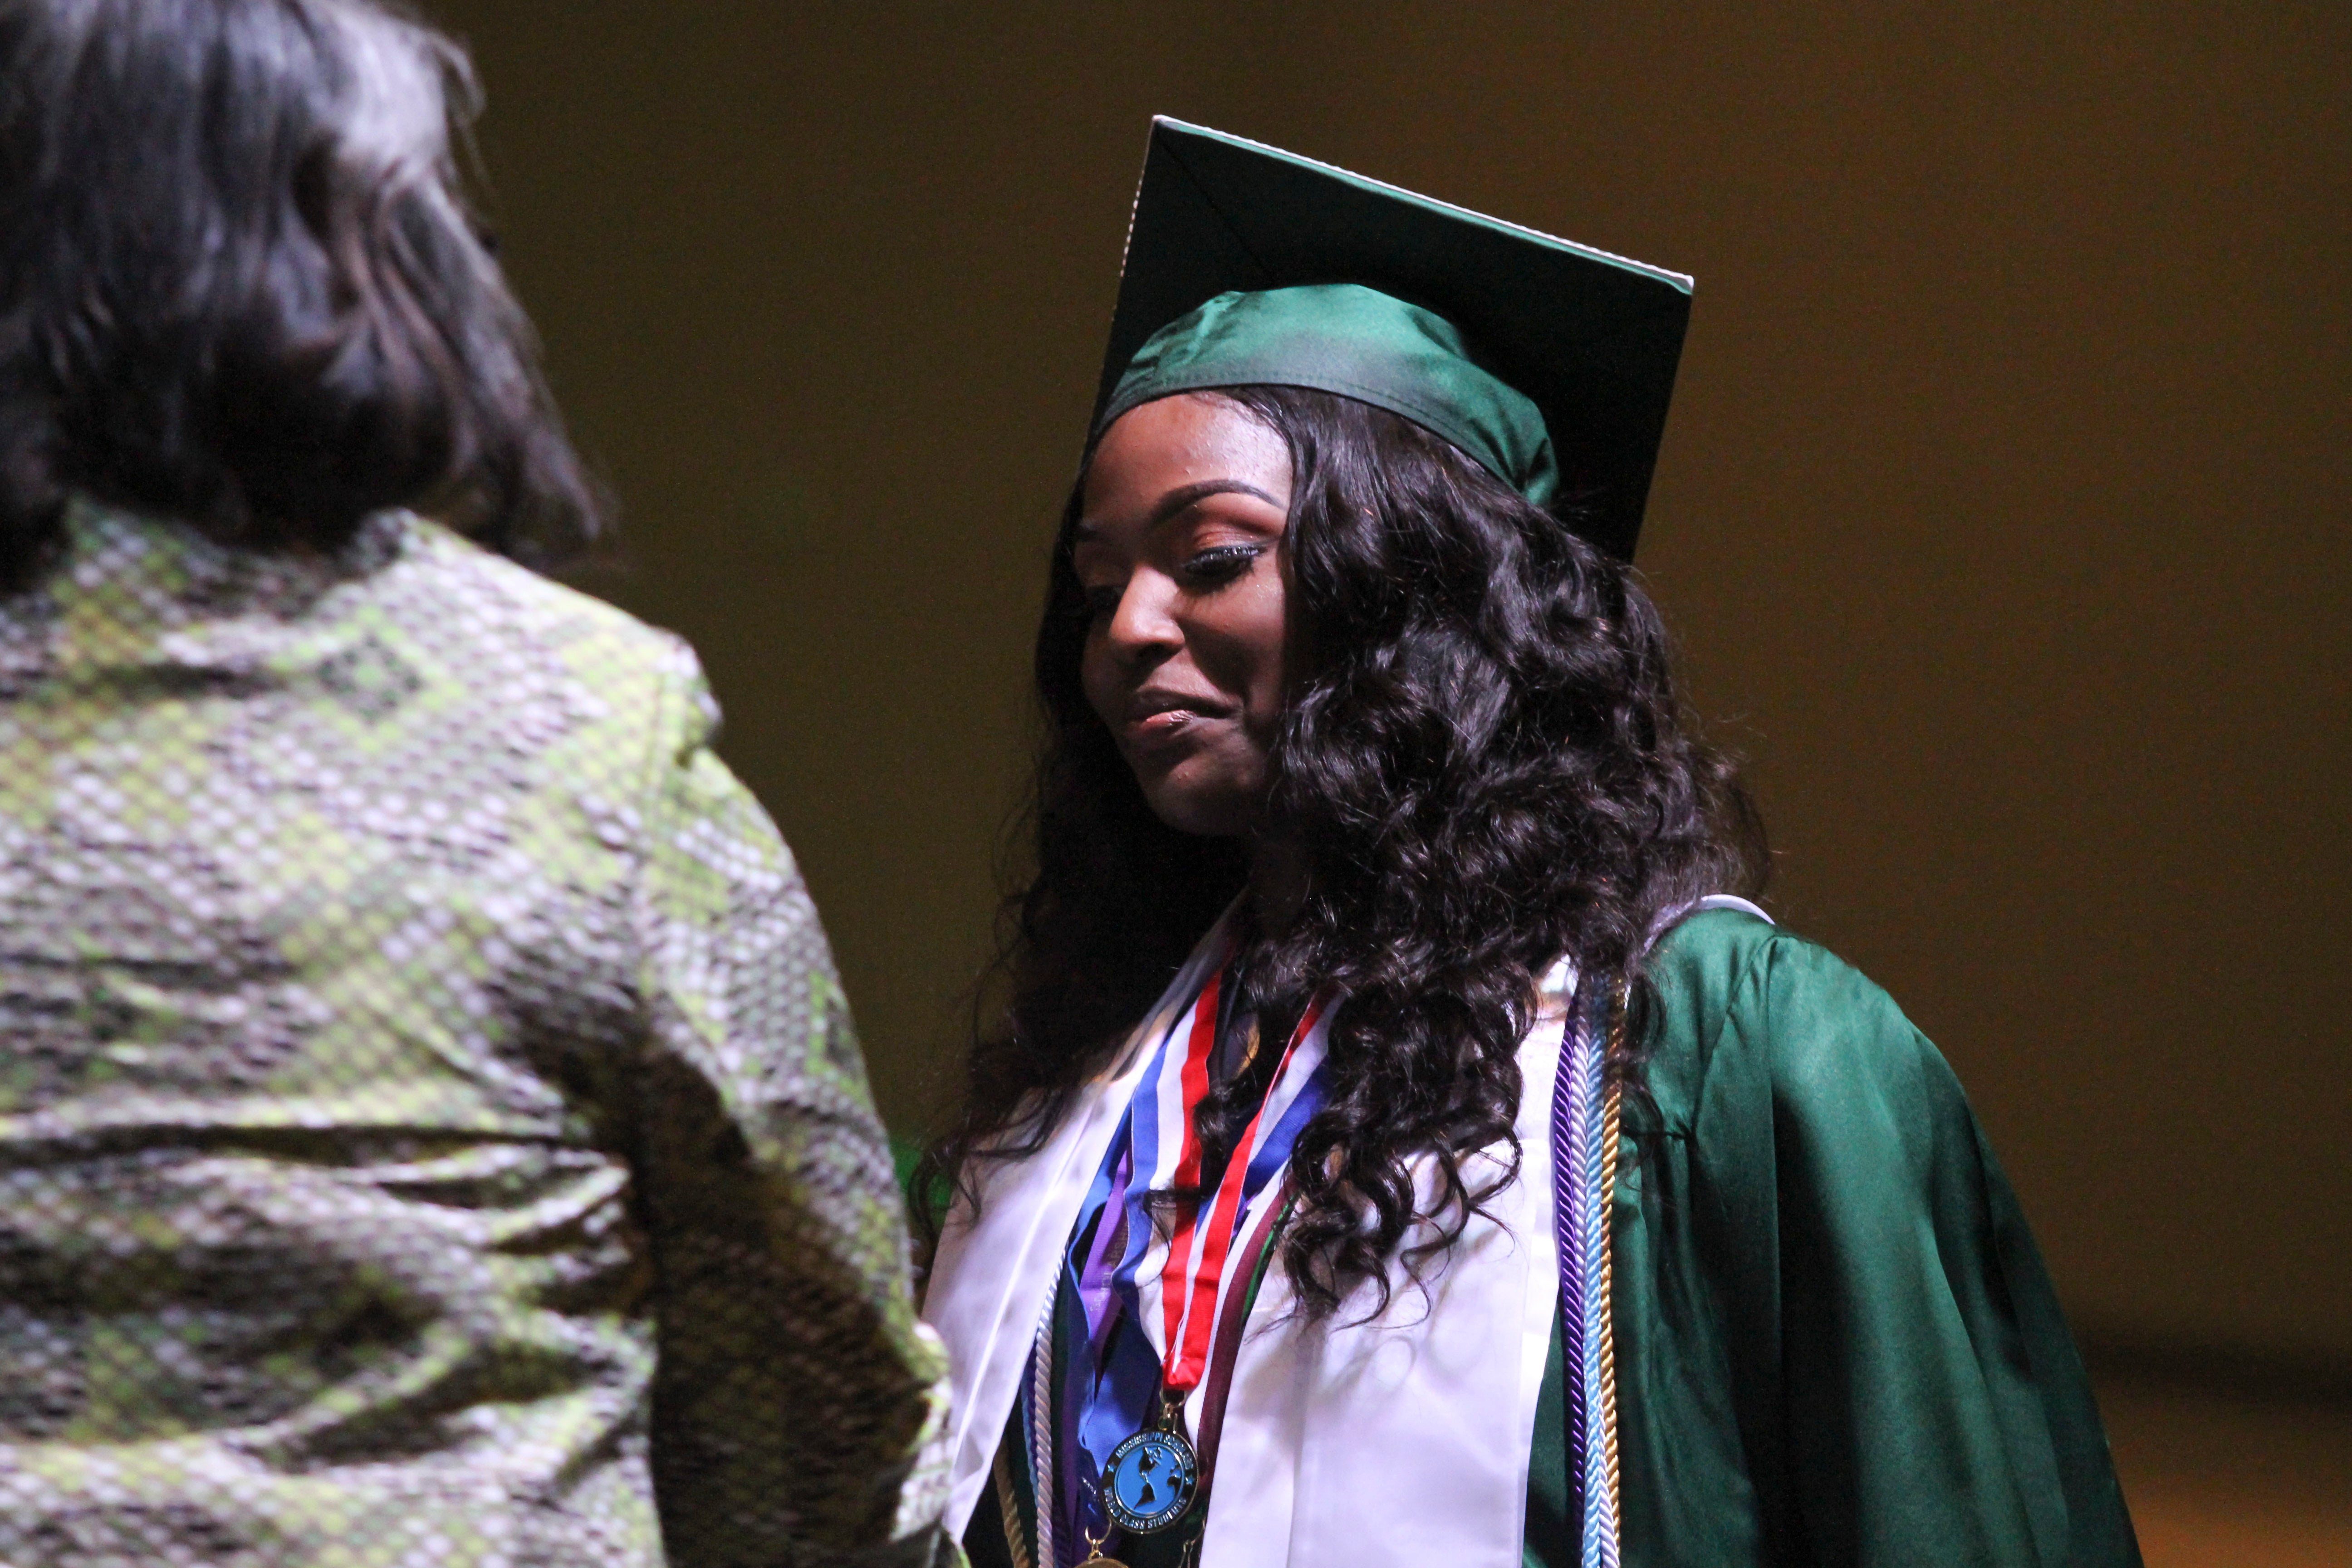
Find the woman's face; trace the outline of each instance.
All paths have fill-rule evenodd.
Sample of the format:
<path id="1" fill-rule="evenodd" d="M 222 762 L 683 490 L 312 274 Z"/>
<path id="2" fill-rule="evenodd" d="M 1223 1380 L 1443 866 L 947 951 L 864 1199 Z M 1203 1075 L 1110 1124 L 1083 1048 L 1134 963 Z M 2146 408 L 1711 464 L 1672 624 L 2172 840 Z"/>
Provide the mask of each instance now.
<path id="1" fill-rule="evenodd" d="M 1154 812 L 1170 826 L 1196 834 L 1228 837 L 1248 831 L 1265 786 L 1268 752 L 1280 710 L 1284 678 L 1286 597 L 1282 547 L 1290 501 L 1291 463 L 1284 439 L 1234 402 L 1209 394 L 1186 394 L 1144 404 L 1118 418 L 1098 444 L 1084 481 L 1072 561 L 1091 616 L 1080 671 L 1087 700 L 1110 731 Z"/>

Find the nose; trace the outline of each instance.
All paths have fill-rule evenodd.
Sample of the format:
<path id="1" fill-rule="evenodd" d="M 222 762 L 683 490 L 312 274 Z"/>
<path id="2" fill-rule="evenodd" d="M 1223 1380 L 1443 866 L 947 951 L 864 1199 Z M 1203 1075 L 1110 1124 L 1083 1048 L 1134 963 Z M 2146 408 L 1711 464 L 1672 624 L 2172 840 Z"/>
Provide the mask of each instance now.
<path id="1" fill-rule="evenodd" d="M 1159 662 L 1183 646 L 1183 631 L 1175 613 L 1179 595 L 1176 584 L 1160 573 L 1139 569 L 1129 577 L 1116 608 L 1103 632 L 1108 646 L 1123 659 L 1148 665 Z"/>

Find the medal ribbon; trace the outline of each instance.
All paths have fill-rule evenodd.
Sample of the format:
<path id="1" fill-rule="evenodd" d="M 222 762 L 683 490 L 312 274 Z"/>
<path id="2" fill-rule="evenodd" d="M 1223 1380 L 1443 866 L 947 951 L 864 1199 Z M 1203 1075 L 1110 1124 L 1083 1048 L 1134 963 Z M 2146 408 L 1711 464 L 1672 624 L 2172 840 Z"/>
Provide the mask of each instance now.
<path id="1" fill-rule="evenodd" d="M 1160 1234 L 1151 1207 L 1152 1194 L 1200 1185 L 1203 1155 L 1194 1121 L 1210 1090 L 1212 1054 L 1217 1047 L 1225 985 L 1224 964 L 1212 973 L 1191 1009 L 1175 1023 L 1138 1088 L 1124 1128 L 1108 1153 L 1096 1190 L 1125 1205 L 1115 1264 L 1101 1250 L 1112 1215 L 1107 1206 L 1079 1283 L 1090 1339 L 1099 1347 L 1123 1305 L 1131 1310 L 1160 1362 L 1165 1387 L 1182 1394 L 1200 1383 L 1211 1338 L 1217 1290 L 1233 1243 L 1253 1199 L 1287 1163 L 1291 1145 L 1323 1101 L 1322 1063 L 1332 998 L 1317 996 L 1291 1035 L 1265 1098 L 1247 1125 L 1209 1203 L 1177 1220 L 1157 1268 L 1146 1267 Z"/>
<path id="2" fill-rule="evenodd" d="M 1206 1369 L 1218 1289 L 1240 1217 L 1244 1186 L 1255 1190 L 1269 1173 L 1256 1173 L 1263 1127 L 1283 1127 L 1297 1104 L 1276 1105 L 1277 1098 L 1303 1043 L 1311 1037 L 1326 1005 L 1319 994 L 1307 1006 L 1287 1044 L 1266 1098 L 1252 1118 L 1226 1165 L 1210 1209 L 1207 1226 L 1195 1232 L 1196 1213 L 1187 1215 L 1175 1229 L 1161 1276 L 1165 1388 L 1181 1396 L 1198 1384 Z M 1179 1180 L 1198 1183 L 1200 1154 L 1192 1112 L 1196 1107 L 1192 1060 L 1202 1063 L 1198 1093 L 1206 1094 L 1205 1054 L 1187 1058 L 1184 1151 Z M 1212 981 L 1202 1007 L 1213 1044 L 1215 981 Z M 1297 1127 L 1281 1141 L 1285 1163 Z M 1320 1066 L 1320 1048 L 1314 1053 L 1316 1068 Z"/>
<path id="3" fill-rule="evenodd" d="M 1171 1225 L 1153 1203 L 1154 1194 L 1201 1186 L 1205 1160 L 1194 1120 L 1212 1086 L 1235 944 L 1229 943 L 1200 991 L 1157 1040 L 1080 1210 L 1062 1273 L 1071 1312 L 1055 1337 L 1065 1391 L 1041 1407 L 1039 1421 L 1049 1429 L 1055 1457 L 1032 1472 L 1046 1477 L 1040 1500 L 1056 1517 L 1056 1544 L 1067 1552 L 1104 1522 L 1096 1498 L 1110 1451 L 1129 1436 L 1157 1423 L 1167 1389 L 1181 1396 L 1209 1380 L 1221 1315 L 1234 1303 L 1221 1285 L 1244 1261 L 1234 1256 L 1261 1204 L 1277 1190 L 1297 1138 L 1326 1098 L 1321 1066 L 1336 997 L 1317 997 L 1287 1042 L 1261 1105 L 1244 1131 L 1214 1188 Z"/>

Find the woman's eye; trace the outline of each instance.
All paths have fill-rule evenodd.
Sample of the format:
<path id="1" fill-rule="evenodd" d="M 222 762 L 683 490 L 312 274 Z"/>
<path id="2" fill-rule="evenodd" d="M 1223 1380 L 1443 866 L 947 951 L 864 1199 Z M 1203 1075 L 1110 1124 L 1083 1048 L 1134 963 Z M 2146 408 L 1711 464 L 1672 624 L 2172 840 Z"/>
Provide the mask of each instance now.
<path id="1" fill-rule="evenodd" d="M 1197 552 L 1184 563 L 1182 570 L 1187 579 L 1193 583 L 1207 585 L 1218 585 L 1239 577 L 1263 552 L 1265 546 L 1254 544 L 1236 544 L 1212 547 Z"/>
<path id="2" fill-rule="evenodd" d="M 1083 617 L 1090 622 L 1106 621 L 1115 615 L 1124 593 L 1123 585 L 1106 585 L 1083 589 L 1080 597 Z"/>

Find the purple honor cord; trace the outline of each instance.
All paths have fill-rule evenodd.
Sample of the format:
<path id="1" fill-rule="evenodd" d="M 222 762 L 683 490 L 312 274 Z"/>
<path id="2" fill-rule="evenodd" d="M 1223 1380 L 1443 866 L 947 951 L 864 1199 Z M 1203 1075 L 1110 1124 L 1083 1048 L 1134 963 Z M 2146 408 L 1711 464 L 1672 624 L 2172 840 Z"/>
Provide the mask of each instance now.
<path id="1" fill-rule="evenodd" d="M 1585 1288 L 1578 1184 L 1581 1163 L 1577 1159 L 1580 1131 L 1585 1122 L 1591 1094 L 1583 1067 L 1591 1031 L 1580 1026 L 1580 994 L 1565 1026 L 1551 1107 L 1551 1146 L 1554 1194 L 1553 1213 L 1559 1276 L 1559 1309 L 1569 1444 L 1569 1513 L 1580 1529 L 1586 1510 L 1582 1458 L 1586 1448 L 1587 1413 L 1582 1365 L 1585 1333 Z"/>

